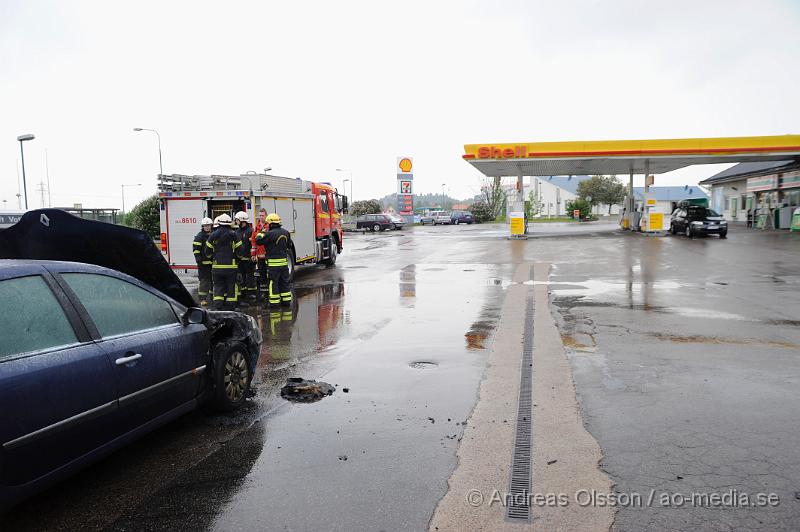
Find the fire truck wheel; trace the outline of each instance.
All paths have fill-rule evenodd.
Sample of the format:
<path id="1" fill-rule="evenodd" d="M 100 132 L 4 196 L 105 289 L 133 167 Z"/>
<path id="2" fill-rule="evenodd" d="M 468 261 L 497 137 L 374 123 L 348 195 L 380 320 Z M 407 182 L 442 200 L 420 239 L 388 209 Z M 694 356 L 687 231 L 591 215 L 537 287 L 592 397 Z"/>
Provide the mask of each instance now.
<path id="1" fill-rule="evenodd" d="M 338 248 L 337 243 L 335 237 L 330 240 L 330 258 L 325 260 L 324 263 L 330 266 L 335 265 L 337 259 L 338 253 Z"/>
<path id="2" fill-rule="evenodd" d="M 288 263 L 289 275 L 290 279 L 293 279 L 296 264 L 295 263 L 296 258 L 295 257 L 295 253 L 293 249 L 290 249 L 288 253 Z"/>

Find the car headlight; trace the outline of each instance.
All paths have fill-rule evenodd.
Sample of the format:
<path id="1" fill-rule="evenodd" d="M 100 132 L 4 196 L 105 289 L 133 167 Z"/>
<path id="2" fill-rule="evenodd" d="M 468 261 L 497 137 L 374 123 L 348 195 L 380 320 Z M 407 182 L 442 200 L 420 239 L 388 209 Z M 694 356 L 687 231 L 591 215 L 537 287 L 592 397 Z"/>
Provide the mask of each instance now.
<path id="1" fill-rule="evenodd" d="M 723 225 L 727 225 L 727 221 L 723 220 L 719 222 L 721 223 L 719 224 Z"/>

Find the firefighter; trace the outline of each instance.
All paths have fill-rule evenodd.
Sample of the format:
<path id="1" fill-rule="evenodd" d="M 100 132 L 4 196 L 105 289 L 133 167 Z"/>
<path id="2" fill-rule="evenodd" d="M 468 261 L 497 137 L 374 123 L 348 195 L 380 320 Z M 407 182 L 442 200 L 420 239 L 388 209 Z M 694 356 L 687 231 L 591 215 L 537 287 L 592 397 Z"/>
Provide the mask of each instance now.
<path id="1" fill-rule="evenodd" d="M 241 280 L 239 284 L 241 291 L 241 296 L 245 301 L 252 302 L 256 301 L 256 290 L 254 273 L 255 267 L 251 254 L 253 230 L 252 226 L 249 222 L 248 216 L 246 212 L 241 211 L 236 213 L 234 218 L 238 226 L 236 230 L 237 239 L 242 243 L 237 253 L 239 275 Z"/>
<path id="2" fill-rule="evenodd" d="M 201 224 L 201 230 L 195 237 L 193 243 L 193 251 L 197 265 L 199 283 L 198 294 L 201 306 L 207 306 L 209 296 L 212 292 L 212 257 L 206 243 L 212 230 L 213 221 L 207 217 L 202 219 Z"/>
<path id="3" fill-rule="evenodd" d="M 251 239 L 251 255 L 252 261 L 256 264 L 258 273 L 257 278 L 257 292 L 260 297 L 266 299 L 265 295 L 267 291 L 268 278 L 266 262 L 266 256 L 264 246 L 256 244 L 256 236 L 260 233 L 266 233 L 269 229 L 267 222 L 266 223 L 267 212 L 265 208 L 260 208 L 258 217 Z"/>
<path id="4" fill-rule="evenodd" d="M 214 289 L 213 306 L 214 310 L 235 310 L 237 303 L 237 264 L 236 257 L 237 251 L 241 244 L 231 226 L 233 222 L 228 214 L 222 214 L 216 219 L 220 226 L 212 232 L 208 238 L 206 245 L 210 250 L 213 258 L 212 269 L 212 276 Z"/>
<path id="5" fill-rule="evenodd" d="M 264 246 L 269 280 L 268 288 L 270 305 L 275 306 L 279 305 L 287 307 L 291 307 L 292 299 L 289 268 L 289 252 L 291 241 L 291 234 L 281 226 L 281 219 L 277 213 L 271 213 L 265 218 L 270 230 L 258 233 L 256 237 L 256 243 Z"/>

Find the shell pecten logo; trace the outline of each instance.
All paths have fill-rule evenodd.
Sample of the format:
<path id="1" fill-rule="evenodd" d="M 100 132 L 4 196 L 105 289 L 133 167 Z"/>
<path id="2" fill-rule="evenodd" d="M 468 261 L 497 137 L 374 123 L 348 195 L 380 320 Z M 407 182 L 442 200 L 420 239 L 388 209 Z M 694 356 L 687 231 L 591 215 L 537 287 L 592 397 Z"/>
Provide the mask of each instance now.
<path id="1" fill-rule="evenodd" d="M 403 173 L 408 173 L 411 171 L 412 167 L 412 163 L 411 159 L 407 158 L 402 158 L 399 163 L 399 167 Z"/>

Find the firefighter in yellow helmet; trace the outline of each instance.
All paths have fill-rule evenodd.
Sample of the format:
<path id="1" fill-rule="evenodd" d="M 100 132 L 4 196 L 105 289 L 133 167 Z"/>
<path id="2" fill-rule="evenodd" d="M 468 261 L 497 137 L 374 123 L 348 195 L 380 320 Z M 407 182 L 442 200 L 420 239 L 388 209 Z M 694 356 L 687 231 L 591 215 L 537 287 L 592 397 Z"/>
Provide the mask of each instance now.
<path id="1" fill-rule="evenodd" d="M 287 307 L 291 307 L 292 300 L 291 285 L 291 277 L 289 267 L 291 245 L 291 233 L 282 227 L 280 216 L 276 213 L 270 213 L 266 219 L 269 229 L 265 232 L 261 232 L 256 235 L 256 243 L 265 247 L 266 259 L 269 282 L 268 286 L 269 304 L 273 306 L 281 305 Z"/>

